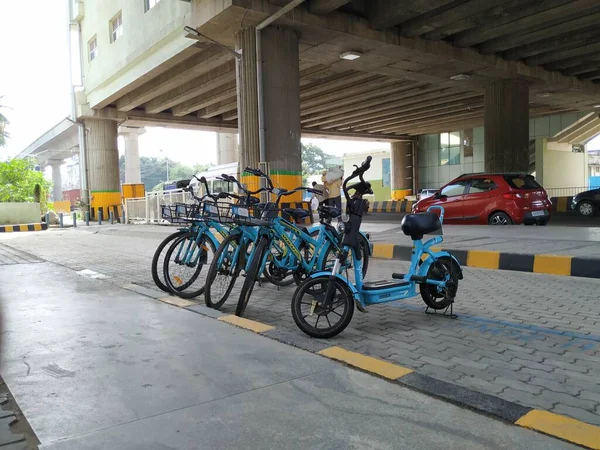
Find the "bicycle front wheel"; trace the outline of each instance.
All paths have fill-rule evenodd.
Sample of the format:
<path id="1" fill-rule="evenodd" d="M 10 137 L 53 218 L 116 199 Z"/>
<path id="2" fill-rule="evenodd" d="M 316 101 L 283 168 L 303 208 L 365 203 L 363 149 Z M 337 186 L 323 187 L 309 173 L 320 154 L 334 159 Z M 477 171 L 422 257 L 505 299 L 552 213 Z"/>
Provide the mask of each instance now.
<path id="1" fill-rule="evenodd" d="M 206 306 L 215 309 L 220 309 L 227 300 L 244 265 L 246 248 L 239 248 L 242 243 L 242 234 L 233 234 L 224 239 L 215 254 L 206 277 L 206 284 L 204 294 L 205 302 Z"/>
<path id="2" fill-rule="evenodd" d="M 352 318 L 354 310 L 354 299 L 348 286 L 337 277 L 332 280 L 328 274 L 314 278 L 309 278 L 298 287 L 293 297 L 291 304 L 292 316 L 297 326 L 306 334 L 315 338 L 331 338 L 342 332 L 348 325 Z M 329 290 L 332 298 L 326 303 L 326 297 Z M 331 282 L 335 284 L 330 286 Z"/>
<path id="3" fill-rule="evenodd" d="M 267 236 L 263 236 L 254 250 L 252 254 L 249 267 L 246 273 L 246 277 L 239 298 L 235 314 L 241 317 L 244 313 L 258 277 L 265 254 L 268 249 L 270 242 L 269 238 Z"/>
<path id="4" fill-rule="evenodd" d="M 215 246 L 205 233 L 199 235 L 195 232 L 190 232 L 183 235 L 172 243 L 165 257 L 164 266 L 164 273 L 165 283 L 173 294 L 186 299 L 194 298 L 200 295 L 204 292 L 207 270 L 211 263 L 215 253 Z"/>

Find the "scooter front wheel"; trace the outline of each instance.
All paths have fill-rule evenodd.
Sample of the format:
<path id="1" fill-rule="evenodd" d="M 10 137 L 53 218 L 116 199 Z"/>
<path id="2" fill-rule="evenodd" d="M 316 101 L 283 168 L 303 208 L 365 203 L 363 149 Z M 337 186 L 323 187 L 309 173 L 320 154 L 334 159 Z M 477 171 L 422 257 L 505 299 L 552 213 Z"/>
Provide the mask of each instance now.
<path id="1" fill-rule="evenodd" d="M 436 286 L 429 284 L 421 284 L 420 291 L 423 300 L 427 306 L 435 310 L 439 310 L 444 309 L 450 306 L 457 294 L 460 270 L 456 262 L 451 257 L 443 256 L 435 260 L 428 269 L 427 278 L 438 281 L 442 281 L 446 280 L 446 287 L 439 291 Z"/>
<path id="2" fill-rule="evenodd" d="M 354 310 L 354 300 L 351 290 L 345 282 L 338 278 L 332 279 L 328 274 L 314 278 L 308 278 L 298 287 L 293 297 L 291 305 L 292 316 L 297 326 L 308 335 L 315 338 L 331 338 L 342 332 L 348 325 L 352 318 Z M 330 301 L 325 301 L 329 290 L 331 296 Z M 335 284 L 329 289 L 331 283 Z"/>

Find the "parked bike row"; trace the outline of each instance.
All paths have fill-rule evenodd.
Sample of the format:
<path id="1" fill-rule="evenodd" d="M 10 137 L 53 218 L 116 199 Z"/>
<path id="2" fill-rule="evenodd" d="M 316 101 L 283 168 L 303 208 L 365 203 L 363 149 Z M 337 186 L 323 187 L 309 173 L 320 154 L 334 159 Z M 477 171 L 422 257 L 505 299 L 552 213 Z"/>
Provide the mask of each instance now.
<path id="1" fill-rule="evenodd" d="M 368 207 L 362 196 L 372 193 L 371 186 L 362 176 L 370 167 L 371 156 L 343 182 L 343 194 L 346 199 L 346 220 L 333 227 L 332 220 L 342 218 L 342 210 L 322 203 L 318 207 L 319 223 L 306 229 L 298 222 L 312 213 L 296 208 L 280 208 L 281 200 L 302 190 L 321 195 L 320 191 L 305 187 L 289 190 L 274 187 L 269 176 L 257 169 L 246 168 L 245 172 L 265 180 L 265 187 L 251 192 L 233 176 L 222 175 L 223 180 L 238 185 L 240 195 L 229 193 L 212 194 L 205 179 L 198 179 L 208 193 L 202 197 L 197 197 L 190 185 L 184 187 L 197 202 L 193 204 L 164 205 L 162 213 L 164 218 L 183 227 L 165 239 L 156 250 L 152 263 L 152 276 L 158 288 L 186 299 L 203 296 L 207 307 L 220 309 L 229 299 L 238 278 L 243 277 L 244 281 L 237 301 L 236 315 L 242 316 L 250 300 L 256 282 L 266 281 L 280 287 L 297 284 L 291 303 L 291 312 L 297 326 L 308 335 L 319 338 L 333 337 L 343 331 L 351 321 L 355 307 L 364 312 L 367 306 L 413 297 L 420 293 L 428 308 L 447 311 L 454 301 L 462 271 L 456 259 L 446 252 L 433 252 L 432 247 L 442 242 L 441 235 L 422 243 L 423 235 L 440 229 L 443 221 L 443 208 L 437 207 L 439 215 L 431 211 L 407 215 L 402 222 L 402 231 L 413 239 L 415 245 L 408 274 L 393 273 L 391 281 L 363 281 L 367 273 L 371 248 L 368 235 L 360 230 L 363 215 Z M 266 198 L 262 203 L 256 196 L 261 194 Z"/>

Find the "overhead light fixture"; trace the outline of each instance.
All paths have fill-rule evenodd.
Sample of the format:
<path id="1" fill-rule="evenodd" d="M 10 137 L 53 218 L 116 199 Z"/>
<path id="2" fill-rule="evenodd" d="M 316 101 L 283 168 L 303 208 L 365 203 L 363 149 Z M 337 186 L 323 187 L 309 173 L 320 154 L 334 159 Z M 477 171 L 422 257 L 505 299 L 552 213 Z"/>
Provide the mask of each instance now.
<path id="1" fill-rule="evenodd" d="M 355 60 L 361 57 L 362 55 L 362 53 L 353 51 L 349 51 L 340 54 L 340 58 L 346 60 L 351 60 L 349 61 Z"/>
<path id="2" fill-rule="evenodd" d="M 551 96 L 552 94 L 549 92 L 541 92 L 543 93 L 538 93 L 537 96 L 539 97 L 546 98 Z"/>
<path id="3" fill-rule="evenodd" d="M 456 81 L 460 81 L 465 80 L 470 78 L 470 75 L 460 73 L 462 74 L 458 74 L 451 76 L 450 75 L 450 79 Z"/>

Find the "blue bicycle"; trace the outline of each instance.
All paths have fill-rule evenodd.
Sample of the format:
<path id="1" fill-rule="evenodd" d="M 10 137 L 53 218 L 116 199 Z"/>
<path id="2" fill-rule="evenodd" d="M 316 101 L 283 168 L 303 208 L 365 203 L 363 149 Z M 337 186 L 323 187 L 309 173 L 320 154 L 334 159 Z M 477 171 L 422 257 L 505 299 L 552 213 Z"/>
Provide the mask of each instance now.
<path id="1" fill-rule="evenodd" d="M 362 176 L 370 167 L 370 155 L 352 174 L 343 184 L 343 190 L 347 203 L 347 212 L 349 219 L 346 224 L 342 250 L 338 254 L 332 270 L 313 274 L 297 288 L 292 300 L 291 309 L 294 321 L 303 332 L 314 338 L 327 338 L 334 337 L 345 329 L 351 321 L 355 305 L 362 312 L 366 312 L 366 306 L 400 300 L 416 296 L 419 292 L 427 307 L 436 310 L 446 309 L 452 306 L 457 293 L 458 283 L 463 277 L 461 268 L 457 260 L 446 251 L 433 252 L 432 247 L 444 241 L 441 235 L 422 243 L 424 235 L 441 229 L 444 212 L 442 207 L 433 207 L 440 210 L 439 216 L 432 211 L 404 216 L 401 227 L 404 234 L 410 236 L 413 241 L 413 250 L 409 269 L 407 274 L 396 273 L 392 275 L 393 280 L 386 280 L 367 282 L 363 280 L 359 235 L 362 218 L 367 208 L 363 195 L 372 193 L 371 186 Z M 350 254 L 353 260 L 355 284 L 340 272 Z M 348 182 L 359 177 L 359 182 L 348 186 Z M 349 191 L 353 191 L 353 195 L 349 196 Z"/>

